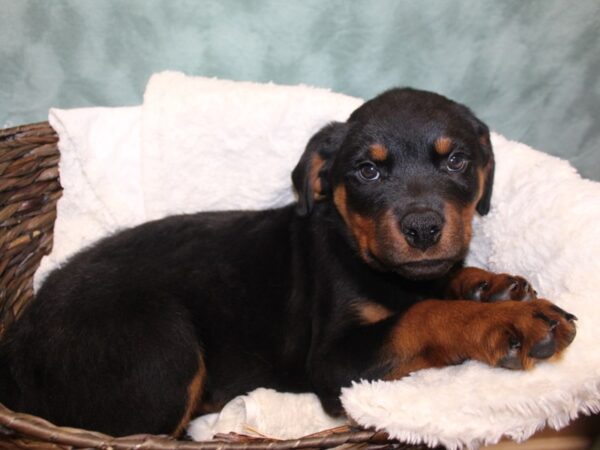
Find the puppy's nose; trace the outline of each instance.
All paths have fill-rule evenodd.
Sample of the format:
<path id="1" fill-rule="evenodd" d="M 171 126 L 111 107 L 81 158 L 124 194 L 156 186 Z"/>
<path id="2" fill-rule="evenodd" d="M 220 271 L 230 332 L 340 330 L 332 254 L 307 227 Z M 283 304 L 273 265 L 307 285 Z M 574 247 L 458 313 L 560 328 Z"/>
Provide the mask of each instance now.
<path id="1" fill-rule="evenodd" d="M 423 251 L 434 245 L 439 241 L 444 223 L 443 219 L 437 212 L 430 210 L 425 211 L 411 212 L 407 214 L 401 219 L 400 226 L 401 232 L 403 233 L 408 244 Z"/>

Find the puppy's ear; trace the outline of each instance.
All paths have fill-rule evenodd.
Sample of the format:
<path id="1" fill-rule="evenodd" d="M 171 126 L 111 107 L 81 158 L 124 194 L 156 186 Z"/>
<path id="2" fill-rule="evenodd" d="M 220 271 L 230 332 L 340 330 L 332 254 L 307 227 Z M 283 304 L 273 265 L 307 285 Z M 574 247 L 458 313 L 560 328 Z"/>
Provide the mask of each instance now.
<path id="1" fill-rule="evenodd" d="M 483 191 L 479 200 L 476 206 L 476 211 L 482 216 L 488 214 L 491 206 L 491 201 L 494 177 L 495 164 L 489 129 L 487 125 L 476 117 L 474 113 L 468 108 L 462 104 L 456 103 L 457 112 L 467 119 L 473 128 L 476 134 L 480 151 L 481 161 L 480 162 L 484 178 L 483 183 Z"/>
<path id="2" fill-rule="evenodd" d="M 348 127 L 347 123 L 333 122 L 324 127 L 310 139 L 302 156 L 292 173 L 292 181 L 298 196 L 296 212 L 301 216 L 307 216 L 312 210 L 315 201 L 326 197 L 329 191 L 326 174 L 330 166 L 332 157 L 341 145 L 346 135 Z"/>
<path id="3" fill-rule="evenodd" d="M 476 207 L 477 212 L 482 216 L 487 214 L 490 210 L 494 176 L 495 164 L 493 151 L 488 127 L 484 123 L 477 119 L 476 120 L 476 129 L 483 158 L 483 174 L 484 178 L 483 187 L 483 192 L 479 201 Z"/>

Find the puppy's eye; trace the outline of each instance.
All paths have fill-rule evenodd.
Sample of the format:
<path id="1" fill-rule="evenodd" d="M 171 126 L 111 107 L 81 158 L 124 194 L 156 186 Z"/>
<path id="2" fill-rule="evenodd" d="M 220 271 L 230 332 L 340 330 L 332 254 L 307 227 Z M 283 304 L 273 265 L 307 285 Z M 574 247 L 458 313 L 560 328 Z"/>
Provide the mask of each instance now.
<path id="1" fill-rule="evenodd" d="M 446 164 L 447 170 L 450 172 L 460 172 L 466 169 L 469 162 L 469 160 L 466 154 L 459 152 L 453 152 L 448 158 Z"/>
<path id="2" fill-rule="evenodd" d="M 370 163 L 362 163 L 358 168 L 357 173 L 360 179 L 367 181 L 374 181 L 380 178 L 380 172 L 374 164 Z"/>

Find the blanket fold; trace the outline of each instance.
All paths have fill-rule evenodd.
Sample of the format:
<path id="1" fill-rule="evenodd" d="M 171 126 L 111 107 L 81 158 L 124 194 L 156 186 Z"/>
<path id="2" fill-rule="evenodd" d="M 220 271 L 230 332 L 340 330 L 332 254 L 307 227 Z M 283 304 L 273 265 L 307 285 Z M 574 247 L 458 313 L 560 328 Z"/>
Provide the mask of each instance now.
<path id="1" fill-rule="evenodd" d="M 225 433 L 232 432 L 255 436 L 276 437 L 282 439 L 293 439 L 337 427 L 346 423 L 346 418 L 333 418 L 325 413 L 316 395 L 311 393 L 295 394 L 282 393 L 269 389 L 259 388 L 246 395 L 240 396 L 231 401 L 218 413 L 206 415 L 192 422 L 188 428 L 188 433 L 197 441 L 209 440 L 218 433 Z"/>
<path id="2" fill-rule="evenodd" d="M 198 210 L 263 209 L 286 205 L 294 199 L 289 173 L 297 162 L 309 138 L 326 123 L 337 120 L 345 121 L 351 112 L 363 102 L 359 99 L 305 86 L 284 86 L 191 77 L 175 72 L 165 72 L 150 78 L 146 89 L 142 114 L 142 144 L 144 155 L 142 170 L 142 179 L 146 209 L 150 219 L 190 210 L 190 202 Z"/>

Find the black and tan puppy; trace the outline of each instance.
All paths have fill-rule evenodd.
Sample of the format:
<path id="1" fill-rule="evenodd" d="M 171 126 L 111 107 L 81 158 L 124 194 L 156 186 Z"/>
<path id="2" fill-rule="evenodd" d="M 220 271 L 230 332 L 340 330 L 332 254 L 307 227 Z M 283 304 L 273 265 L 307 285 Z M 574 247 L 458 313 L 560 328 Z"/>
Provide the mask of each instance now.
<path id="1" fill-rule="evenodd" d="M 181 433 L 193 414 L 217 409 L 233 397 L 261 386 L 286 391 L 315 391 L 329 413 L 340 414 L 339 389 L 358 379 L 395 379 L 417 369 L 455 364 L 469 358 L 512 369 L 526 368 L 565 349 L 575 336 L 574 317 L 545 300 L 539 299 L 524 279 L 461 267 L 471 239 L 471 224 L 474 213 L 485 214 L 489 211 L 494 163 L 488 128 L 465 107 L 436 94 L 408 89 L 393 89 L 364 104 L 345 122 L 327 125 L 312 138 L 292 176 L 299 202 L 280 209 L 254 212 L 213 212 L 167 218 L 118 233 L 73 257 L 63 268 L 51 274 L 19 321 L 10 329 L 0 351 L 0 401 L 16 410 L 36 414 L 62 425 L 91 428 L 116 435 L 140 433 Z"/>

